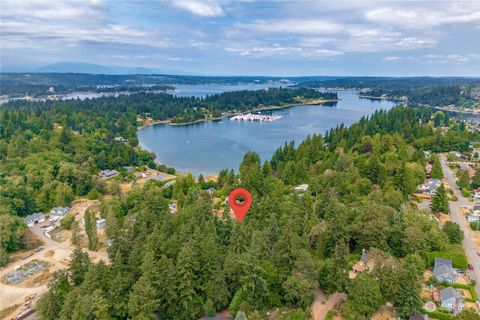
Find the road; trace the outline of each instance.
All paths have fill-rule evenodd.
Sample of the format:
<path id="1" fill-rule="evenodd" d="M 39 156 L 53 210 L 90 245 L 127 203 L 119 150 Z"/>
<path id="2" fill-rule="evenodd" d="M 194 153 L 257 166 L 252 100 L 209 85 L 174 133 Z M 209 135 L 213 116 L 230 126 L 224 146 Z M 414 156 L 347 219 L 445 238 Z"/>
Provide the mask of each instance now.
<path id="1" fill-rule="evenodd" d="M 448 165 L 445 155 L 441 155 L 440 159 L 444 175 L 454 192 L 454 194 L 459 200 L 454 202 L 449 202 L 452 221 L 458 223 L 463 231 L 465 236 L 462 242 L 465 254 L 469 262 L 473 267 L 473 271 L 469 271 L 467 274 L 477 282 L 475 288 L 477 293 L 480 293 L 480 257 L 477 253 L 479 250 L 475 244 L 473 232 L 471 230 L 468 222 L 460 209 L 464 206 L 472 206 L 472 203 L 466 198 L 462 194 L 456 183 L 456 179 Z"/>

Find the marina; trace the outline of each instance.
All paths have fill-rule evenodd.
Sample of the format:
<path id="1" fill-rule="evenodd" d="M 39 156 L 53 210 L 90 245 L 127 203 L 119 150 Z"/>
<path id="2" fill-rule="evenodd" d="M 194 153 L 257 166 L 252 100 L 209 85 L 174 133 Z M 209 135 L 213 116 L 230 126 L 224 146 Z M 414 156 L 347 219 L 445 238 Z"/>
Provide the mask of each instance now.
<path id="1" fill-rule="evenodd" d="M 283 116 L 275 115 L 268 115 L 256 114 L 249 113 L 245 114 L 242 114 L 234 116 L 229 120 L 244 121 L 252 121 L 267 122 L 271 122 L 279 119 Z"/>

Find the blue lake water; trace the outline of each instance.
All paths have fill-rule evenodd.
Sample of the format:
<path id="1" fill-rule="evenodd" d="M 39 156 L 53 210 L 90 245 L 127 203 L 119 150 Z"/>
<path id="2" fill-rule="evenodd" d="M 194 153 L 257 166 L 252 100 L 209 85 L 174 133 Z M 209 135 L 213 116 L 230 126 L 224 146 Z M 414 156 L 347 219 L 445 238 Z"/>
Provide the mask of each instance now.
<path id="1" fill-rule="evenodd" d="M 372 114 L 376 109 L 389 109 L 396 104 L 390 101 L 360 99 L 356 92 L 346 91 L 339 91 L 338 95 L 340 100 L 335 107 L 321 106 L 298 106 L 286 109 L 276 110 L 269 113 L 283 117 L 273 122 L 254 122 L 234 121 L 227 119 L 215 122 L 206 122 L 183 126 L 157 125 L 144 128 L 138 132 L 139 141 L 141 147 L 156 154 L 158 162 L 174 167 L 180 172 L 190 172 L 194 174 L 214 175 L 224 168 L 237 170 L 244 154 L 248 151 L 256 151 L 260 156 L 262 161 L 270 159 L 276 149 L 287 141 L 295 141 L 297 145 L 309 135 L 322 134 L 342 123 L 350 125 L 357 121 L 363 116 Z M 182 86 L 178 92 L 185 96 L 203 96 L 214 93 L 220 93 L 223 88 L 212 88 L 208 86 L 203 90 L 198 86 L 191 86 L 191 90 L 186 86 Z M 257 88 L 250 85 L 247 89 Z"/>

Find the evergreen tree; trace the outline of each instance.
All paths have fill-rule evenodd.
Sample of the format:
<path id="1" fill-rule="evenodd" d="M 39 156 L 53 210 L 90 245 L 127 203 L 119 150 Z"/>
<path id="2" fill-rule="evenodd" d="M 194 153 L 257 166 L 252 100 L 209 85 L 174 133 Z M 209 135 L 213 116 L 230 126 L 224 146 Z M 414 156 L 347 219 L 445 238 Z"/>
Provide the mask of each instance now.
<path id="1" fill-rule="evenodd" d="M 195 290 L 196 286 L 196 279 L 195 275 L 198 270 L 198 266 L 195 261 L 191 247 L 187 244 L 181 251 L 178 257 L 176 268 L 177 281 L 176 286 L 177 293 L 176 294 L 178 303 L 177 304 L 177 314 L 182 316 L 186 319 L 193 319 L 198 317 L 201 310 L 200 298 Z"/>
<path id="2" fill-rule="evenodd" d="M 450 213 L 448 199 L 445 188 L 442 183 L 437 189 L 433 197 L 431 202 L 430 207 L 433 212 L 442 212 L 448 214 Z"/>
<path id="3" fill-rule="evenodd" d="M 421 284 L 419 276 L 415 266 L 408 264 L 404 266 L 404 270 L 400 279 L 400 285 L 399 290 L 397 294 L 397 304 L 399 308 L 399 313 L 402 318 L 407 318 L 411 315 L 417 313 L 420 309 L 422 305 L 422 301 L 420 296 Z"/>
<path id="4" fill-rule="evenodd" d="M 415 191 L 415 178 L 412 171 L 408 168 L 407 169 L 406 165 L 403 161 L 399 169 L 397 170 L 396 175 L 396 185 L 399 191 L 403 194 L 404 198 L 406 198 L 412 193 Z"/>
<path id="5" fill-rule="evenodd" d="M 447 235 L 450 242 L 450 243 L 457 244 L 461 243 L 464 237 L 464 233 L 463 232 L 458 224 L 451 221 L 446 221 L 443 227 L 443 233 L 444 231 Z"/>
<path id="6" fill-rule="evenodd" d="M 380 306 L 383 300 L 379 285 L 376 282 L 368 273 L 364 272 L 358 275 L 350 284 L 348 290 L 349 300 L 343 305 L 342 314 L 347 320 L 364 320 L 369 319 Z"/>
<path id="7" fill-rule="evenodd" d="M 86 274 L 91 264 L 90 258 L 87 253 L 82 251 L 81 247 L 76 247 L 73 252 L 69 270 L 70 278 L 74 285 L 79 285 L 83 282 L 85 274 Z"/>
<path id="8" fill-rule="evenodd" d="M 98 238 L 96 226 L 96 219 L 94 211 L 86 210 L 84 218 L 85 228 L 86 233 L 88 238 L 88 249 L 91 250 L 95 251 L 97 248 L 98 242 Z"/>
<path id="9" fill-rule="evenodd" d="M 430 174 L 430 177 L 433 179 L 442 179 L 443 177 L 443 171 L 441 165 L 440 160 L 438 156 L 437 155 L 434 159 L 432 167 Z"/>

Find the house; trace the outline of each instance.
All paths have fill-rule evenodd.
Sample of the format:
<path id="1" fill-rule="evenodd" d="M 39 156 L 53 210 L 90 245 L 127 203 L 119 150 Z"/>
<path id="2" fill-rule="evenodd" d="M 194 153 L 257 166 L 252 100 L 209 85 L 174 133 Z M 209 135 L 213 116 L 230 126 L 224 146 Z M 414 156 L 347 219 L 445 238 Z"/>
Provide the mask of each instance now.
<path id="1" fill-rule="evenodd" d="M 143 171 L 141 172 L 136 172 L 133 174 L 137 179 L 144 178 L 146 177 L 146 173 Z"/>
<path id="2" fill-rule="evenodd" d="M 473 192 L 473 196 L 474 200 L 480 200 L 480 189 L 474 189 Z"/>
<path id="3" fill-rule="evenodd" d="M 433 274 L 437 281 L 442 282 L 446 282 L 452 284 L 456 282 L 456 276 L 453 271 L 452 266 L 452 261 L 448 259 L 440 258 L 435 258 L 434 266 L 434 270 Z"/>
<path id="4" fill-rule="evenodd" d="M 447 308 L 449 310 L 455 314 L 460 312 L 462 310 L 464 302 L 464 299 L 459 292 L 452 287 L 447 287 L 440 291 L 441 307 Z"/>
<path id="5" fill-rule="evenodd" d="M 431 195 L 435 194 L 435 193 L 438 188 L 442 183 L 443 182 L 439 179 L 429 179 L 426 183 L 422 184 L 422 185 L 419 191 L 422 193 L 425 193 Z"/>
<path id="6" fill-rule="evenodd" d="M 177 211 L 177 204 L 174 202 L 170 202 L 168 205 L 169 209 L 171 213 L 176 213 Z"/>
<path id="7" fill-rule="evenodd" d="M 104 219 L 98 219 L 96 222 L 96 227 L 100 229 L 100 228 L 104 228 L 106 224 L 106 220 Z"/>
<path id="8" fill-rule="evenodd" d="M 295 187 L 294 190 L 300 192 L 306 192 L 309 186 L 308 184 L 302 184 L 300 185 Z"/>
<path id="9" fill-rule="evenodd" d="M 50 218 L 49 221 L 52 222 L 58 221 L 64 218 L 64 217 L 70 210 L 70 208 L 66 207 L 55 207 L 51 210 L 50 214 Z"/>
<path id="10" fill-rule="evenodd" d="M 480 216 L 480 205 L 475 205 L 472 209 L 471 214 L 476 216 Z"/>
<path id="11" fill-rule="evenodd" d="M 131 172 L 133 168 L 134 167 L 128 166 L 124 166 L 123 169 L 127 172 Z"/>
<path id="12" fill-rule="evenodd" d="M 105 178 L 109 178 L 117 175 L 120 173 L 116 170 L 112 170 L 108 169 L 106 170 L 102 170 L 99 174 L 99 176 Z"/>
<path id="13" fill-rule="evenodd" d="M 216 189 L 212 187 L 208 189 L 207 188 L 207 193 L 211 196 L 213 196 L 216 191 Z"/>
<path id="14" fill-rule="evenodd" d="M 168 187 L 172 186 L 175 182 L 175 180 L 171 180 L 167 182 L 164 184 L 164 187 Z"/>
<path id="15" fill-rule="evenodd" d="M 121 136 L 117 136 L 119 137 L 115 137 L 114 140 L 118 142 L 125 142 L 128 140 Z"/>
<path id="16" fill-rule="evenodd" d="M 469 223 L 476 222 L 480 221 L 480 216 L 476 215 L 469 214 L 471 215 L 467 215 L 467 220 Z"/>
<path id="17" fill-rule="evenodd" d="M 469 164 L 464 162 L 460 162 L 459 165 L 461 169 L 467 172 L 470 178 L 471 178 L 475 175 L 475 171 L 474 170 Z"/>
<path id="18" fill-rule="evenodd" d="M 409 320 L 429 320 L 429 319 L 428 315 L 424 314 L 414 314 L 409 317 Z"/>
<path id="19" fill-rule="evenodd" d="M 35 223 L 36 224 L 41 223 L 45 221 L 45 215 L 42 213 L 33 213 L 33 214 L 26 216 L 24 219 L 28 227 L 33 227 Z"/>
<path id="20" fill-rule="evenodd" d="M 375 262 L 374 260 L 370 258 L 369 254 L 363 249 L 361 254 L 360 259 L 352 268 L 352 269 L 349 273 L 349 277 L 350 279 L 354 279 L 358 274 L 359 273 L 368 270 L 369 272 L 373 270 L 375 266 Z"/>

